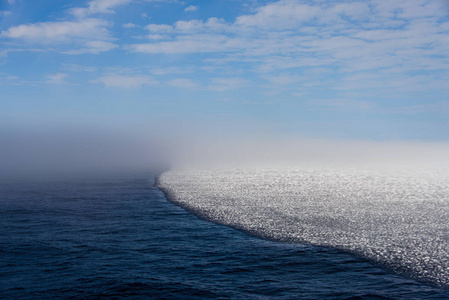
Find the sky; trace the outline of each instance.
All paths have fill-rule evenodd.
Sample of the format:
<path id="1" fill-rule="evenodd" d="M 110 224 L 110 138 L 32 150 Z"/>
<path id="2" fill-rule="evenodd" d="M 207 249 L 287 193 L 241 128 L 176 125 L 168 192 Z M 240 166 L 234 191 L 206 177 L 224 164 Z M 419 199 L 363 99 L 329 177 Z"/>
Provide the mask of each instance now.
<path id="1" fill-rule="evenodd" d="M 282 0 L 278 1 L 252 0 L 0 0 L 0 125 L 3 131 L 69 128 L 84 128 L 88 131 L 115 129 L 123 132 L 168 131 L 185 130 L 215 134 L 244 133 L 250 135 L 302 136 L 307 138 L 380 141 L 449 141 L 449 0 L 372 0 L 360 1 Z"/>

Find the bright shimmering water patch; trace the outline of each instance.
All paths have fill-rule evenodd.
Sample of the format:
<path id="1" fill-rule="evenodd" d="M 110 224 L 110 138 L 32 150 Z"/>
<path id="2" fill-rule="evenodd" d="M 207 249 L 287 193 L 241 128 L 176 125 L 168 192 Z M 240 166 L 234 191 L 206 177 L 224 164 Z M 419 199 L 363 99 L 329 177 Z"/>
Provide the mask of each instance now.
<path id="1" fill-rule="evenodd" d="M 401 274 L 448 287 L 449 280 L 449 174 L 445 172 L 387 172 L 340 169 L 304 169 L 282 169 L 199 170 L 186 172 L 172 171 L 160 176 L 159 183 L 172 201 L 209 220 L 243 230 L 254 235 L 269 239 L 334 247 L 352 252 L 385 265 Z"/>

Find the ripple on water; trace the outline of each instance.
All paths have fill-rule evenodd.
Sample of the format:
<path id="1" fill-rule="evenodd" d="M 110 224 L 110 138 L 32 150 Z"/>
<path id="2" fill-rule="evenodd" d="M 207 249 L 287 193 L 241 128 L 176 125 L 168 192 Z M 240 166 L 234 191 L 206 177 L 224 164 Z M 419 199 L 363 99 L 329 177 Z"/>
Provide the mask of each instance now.
<path id="1" fill-rule="evenodd" d="M 219 170 L 173 171 L 160 175 L 159 184 L 172 201 L 209 220 L 236 228 L 261 237 L 279 241 L 296 242 L 337 248 L 352 252 L 387 266 L 395 271 L 420 280 L 447 287 L 449 282 L 449 174 L 442 172 L 387 172 L 340 169 L 308 169 L 262 169 Z"/>
<path id="2" fill-rule="evenodd" d="M 407 299 L 413 298 L 432 299 L 449 298 L 447 291 L 393 274 L 358 257 L 336 249 L 295 244 L 278 243 L 249 236 L 232 228 L 201 220 L 183 209 L 167 201 L 162 192 L 148 184 L 148 179 L 139 177 L 134 179 L 119 178 L 99 182 L 62 183 L 0 187 L 0 299 L 26 299 L 73 298 L 77 299 L 120 298 L 208 299 L 212 298 L 259 299 L 293 299 L 344 299 L 352 297 Z"/>

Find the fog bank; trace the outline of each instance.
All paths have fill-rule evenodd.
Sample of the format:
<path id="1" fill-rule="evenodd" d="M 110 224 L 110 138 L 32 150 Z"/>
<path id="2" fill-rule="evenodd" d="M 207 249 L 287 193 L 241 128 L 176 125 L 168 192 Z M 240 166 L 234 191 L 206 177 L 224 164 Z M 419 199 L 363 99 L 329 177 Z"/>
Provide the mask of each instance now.
<path id="1" fill-rule="evenodd" d="M 184 129 L 160 132 L 156 130 L 124 131 L 85 127 L 45 130 L 12 130 L 0 132 L 0 141 L 2 148 L 0 155 L 0 176 L 4 177 L 24 175 L 38 177 L 111 172 L 145 172 L 169 168 L 221 167 L 228 168 L 314 166 L 345 166 L 363 168 L 449 168 L 449 144 L 441 142 L 403 142 L 335 140 L 313 139 L 296 136 L 281 136 L 249 133 L 219 134 L 200 134 L 196 131 Z"/>

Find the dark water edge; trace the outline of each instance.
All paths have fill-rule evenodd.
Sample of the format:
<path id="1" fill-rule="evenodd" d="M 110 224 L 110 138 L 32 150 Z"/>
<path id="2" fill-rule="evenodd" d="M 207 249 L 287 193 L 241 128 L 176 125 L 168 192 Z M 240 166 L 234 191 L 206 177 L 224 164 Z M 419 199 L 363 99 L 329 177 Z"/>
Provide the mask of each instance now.
<path id="1" fill-rule="evenodd" d="M 338 250 L 319 247 L 272 242 L 247 235 L 237 230 L 202 220 L 168 201 L 161 190 L 145 177 L 128 177 L 72 182 L 0 185 L 0 299 L 67 298 L 84 299 L 113 298 L 207 299 L 211 298 L 256 299 L 374 299 L 449 299 L 449 291 L 399 276 L 353 255 Z"/>

